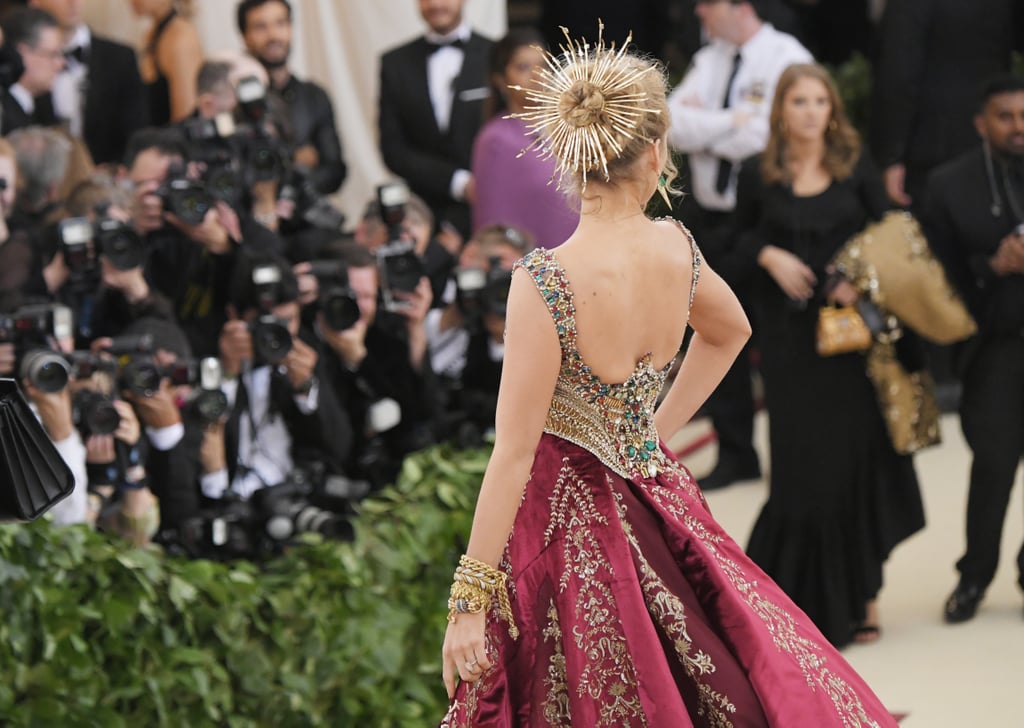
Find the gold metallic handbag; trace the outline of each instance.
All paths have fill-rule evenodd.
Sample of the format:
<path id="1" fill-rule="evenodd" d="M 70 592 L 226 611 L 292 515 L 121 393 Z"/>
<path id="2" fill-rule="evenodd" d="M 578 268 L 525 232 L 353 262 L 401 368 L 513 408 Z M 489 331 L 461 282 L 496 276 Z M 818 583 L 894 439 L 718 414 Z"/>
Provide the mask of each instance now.
<path id="1" fill-rule="evenodd" d="M 934 382 L 926 370 L 908 372 L 900 361 L 891 342 L 884 342 L 873 345 L 867 356 L 867 373 L 873 384 L 890 440 L 897 453 L 910 454 L 924 448 L 941 442 L 940 411 L 936 398 Z"/>
<path id="2" fill-rule="evenodd" d="M 822 306 L 819 311 L 817 324 L 816 345 L 817 353 L 821 356 L 830 356 L 866 350 L 872 345 L 872 334 L 856 306 Z"/>
<path id="3" fill-rule="evenodd" d="M 834 267 L 888 314 L 895 316 L 901 323 L 927 340 L 941 344 L 948 344 L 968 338 L 977 331 L 976 325 L 959 296 L 951 286 L 940 263 L 933 255 L 917 221 L 908 212 L 894 211 L 886 214 L 880 222 L 874 223 L 848 241 L 833 260 Z"/>

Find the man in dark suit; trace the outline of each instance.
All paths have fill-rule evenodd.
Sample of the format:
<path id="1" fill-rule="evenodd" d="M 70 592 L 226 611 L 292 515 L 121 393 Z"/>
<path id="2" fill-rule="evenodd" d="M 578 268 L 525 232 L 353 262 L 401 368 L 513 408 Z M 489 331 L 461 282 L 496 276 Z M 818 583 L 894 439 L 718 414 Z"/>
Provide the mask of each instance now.
<path id="1" fill-rule="evenodd" d="M 30 0 L 29 5 L 47 12 L 57 19 L 63 34 L 63 44 L 66 66 L 54 81 L 52 93 L 40 99 L 40 105 L 48 110 L 59 120 L 68 124 L 70 133 L 84 141 L 95 163 L 121 163 L 128 137 L 147 124 L 144 90 L 135 53 L 127 46 L 96 36 L 81 19 L 81 2 L 75 0 Z"/>
<path id="2" fill-rule="evenodd" d="M 331 101 L 325 90 L 314 82 L 298 79 L 287 66 L 292 42 L 292 9 L 288 0 L 243 0 L 237 6 L 237 25 L 248 52 L 262 64 L 267 71 L 272 91 L 278 95 L 287 109 L 292 126 L 293 162 L 309 171 L 312 182 L 321 194 L 330 194 L 339 189 L 347 173 Z"/>
<path id="3" fill-rule="evenodd" d="M 1015 0 L 990 0 L 982 12 L 977 4 L 956 0 L 888 0 L 880 27 L 878 58 L 875 65 L 871 138 L 875 159 L 883 169 L 887 192 L 895 204 L 919 208 L 929 173 L 939 165 L 975 147 L 977 140 L 973 120 L 981 86 L 986 80 L 1009 69 L 1014 39 Z"/>
<path id="4" fill-rule="evenodd" d="M 487 72 L 492 42 L 472 31 L 461 15 L 465 0 L 419 0 L 420 13 L 429 27 L 425 35 L 386 53 L 382 56 L 379 107 L 380 147 L 385 164 L 391 171 L 405 179 L 413 191 L 427 202 L 439 225 L 445 221 L 455 226 L 464 238 L 470 235 L 470 206 L 473 202 L 475 189 L 470 167 L 472 144 L 483 120 L 483 102 L 488 95 Z"/>
<path id="5" fill-rule="evenodd" d="M 49 14 L 35 8 L 19 8 L 4 16 L 3 27 L 5 42 L 17 50 L 23 64 L 23 71 L 17 81 L 9 88 L 4 91 L 0 105 L 2 116 L 0 120 L 0 134 L 6 135 L 16 129 L 31 125 L 50 125 L 56 122 L 44 101 L 64 63 L 61 47 L 61 34 L 57 21 Z"/>
<path id="6" fill-rule="evenodd" d="M 958 347 L 957 363 L 964 384 L 960 412 L 961 427 L 972 454 L 966 514 L 966 549 L 956 565 L 960 575 L 957 586 L 944 605 L 944 620 L 953 624 L 973 618 L 998 568 L 1003 527 L 1024 448 L 1024 77 L 1004 76 L 993 79 L 987 86 L 974 124 L 984 142 L 937 169 L 929 179 L 923 224 L 929 241 L 978 323 L 978 334 Z M 1024 589 L 1024 547 L 1017 555 L 1018 584 Z"/>

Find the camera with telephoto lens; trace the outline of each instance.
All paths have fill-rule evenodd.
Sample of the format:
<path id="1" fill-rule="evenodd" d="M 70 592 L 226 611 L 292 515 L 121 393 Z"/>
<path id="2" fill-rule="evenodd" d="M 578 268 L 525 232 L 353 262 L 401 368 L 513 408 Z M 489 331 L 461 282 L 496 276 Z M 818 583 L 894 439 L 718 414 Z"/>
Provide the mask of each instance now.
<path id="1" fill-rule="evenodd" d="M 92 435 L 106 435 L 113 434 L 120 424 L 121 418 L 114 405 L 111 397 L 90 389 L 81 389 L 75 393 L 72 399 L 72 414 L 73 420 L 82 437 L 86 438 Z"/>
<path id="2" fill-rule="evenodd" d="M 262 82 L 253 75 L 238 80 L 235 90 L 239 113 L 245 122 L 237 126 L 233 135 L 242 160 L 247 184 L 251 185 L 263 181 L 284 181 L 291 159 L 284 142 L 267 131 L 269 108 L 266 96 L 266 89 Z"/>
<path id="3" fill-rule="evenodd" d="M 278 265 L 256 265 L 252 271 L 252 282 L 261 312 L 256 319 L 249 324 L 255 364 L 279 364 L 291 350 L 293 345 L 292 337 L 287 321 L 276 316 L 271 312 L 277 300 L 277 290 L 282 278 L 282 273 Z"/>
<path id="4" fill-rule="evenodd" d="M 69 381 L 70 367 L 65 357 L 51 348 L 56 340 L 72 338 L 74 334 L 73 314 L 69 307 L 54 304 L 26 305 L 11 313 L 0 313 L 0 344 L 13 344 L 15 348 L 16 369 L 20 378 L 29 380 L 33 386 L 44 392 L 51 393 L 61 391 Z"/>
<path id="5" fill-rule="evenodd" d="M 173 214 L 185 224 L 193 227 L 202 224 L 207 214 L 214 206 L 215 202 L 203 183 L 189 178 L 180 165 L 174 165 L 169 170 L 165 180 L 154 193 L 162 200 L 165 210 Z"/>
<path id="6" fill-rule="evenodd" d="M 384 184 L 378 187 L 378 201 L 382 219 L 388 231 L 388 242 L 376 251 L 381 297 L 385 310 L 393 312 L 399 311 L 407 307 L 407 302 L 395 295 L 396 292 L 413 293 L 426 272 L 423 263 L 417 254 L 413 242 L 403 237 L 403 226 L 409 194 L 407 187 L 403 183 Z"/>
<path id="7" fill-rule="evenodd" d="M 310 274 L 318 279 L 319 286 L 318 309 L 323 314 L 326 325 L 334 331 L 343 331 L 349 329 L 359 321 L 361 314 L 356 294 L 348 282 L 347 268 L 341 260 L 316 260 L 310 262 Z"/>

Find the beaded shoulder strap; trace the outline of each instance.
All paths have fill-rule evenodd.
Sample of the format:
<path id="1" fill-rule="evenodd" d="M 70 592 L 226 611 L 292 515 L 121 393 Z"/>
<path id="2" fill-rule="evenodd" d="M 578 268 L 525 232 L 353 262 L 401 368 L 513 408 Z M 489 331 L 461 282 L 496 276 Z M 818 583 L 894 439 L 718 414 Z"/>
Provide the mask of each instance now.
<path id="1" fill-rule="evenodd" d="M 662 217 L 657 220 L 666 220 L 671 222 L 677 226 L 684 234 L 690 243 L 692 255 L 692 279 L 688 303 L 687 318 L 687 324 L 689 323 L 690 313 L 694 299 L 700 274 L 700 270 L 703 260 L 702 254 L 694 237 L 689 229 L 680 221 L 674 218 L 668 217 Z"/>
<path id="2" fill-rule="evenodd" d="M 572 293 L 564 271 L 551 251 L 543 248 L 537 248 L 515 263 L 514 268 L 522 267 L 529 273 L 548 307 L 557 331 L 563 352 L 574 351 L 576 336 L 575 310 Z"/>

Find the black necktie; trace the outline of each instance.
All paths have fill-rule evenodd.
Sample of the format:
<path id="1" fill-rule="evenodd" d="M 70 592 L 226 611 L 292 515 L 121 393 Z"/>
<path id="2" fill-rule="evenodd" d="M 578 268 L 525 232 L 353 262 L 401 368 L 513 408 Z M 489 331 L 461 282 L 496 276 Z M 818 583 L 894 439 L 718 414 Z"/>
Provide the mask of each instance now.
<path id="1" fill-rule="evenodd" d="M 725 158 L 719 160 L 718 170 L 716 180 L 715 189 L 720 194 L 724 194 L 728 187 L 731 177 L 733 163 Z M 731 107 L 731 93 L 742 59 L 741 54 L 738 52 L 734 55 L 732 67 L 727 84 L 722 106 L 723 110 Z"/>

